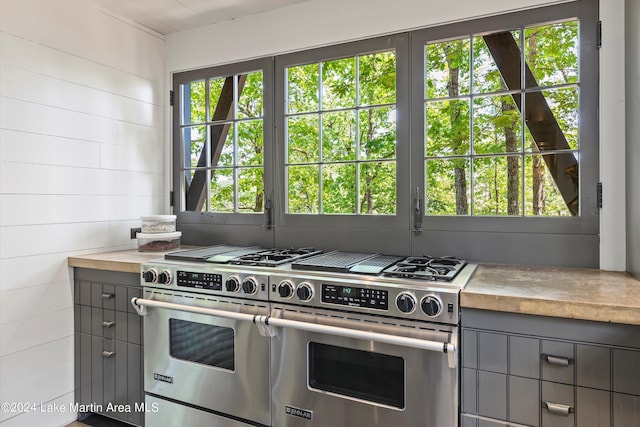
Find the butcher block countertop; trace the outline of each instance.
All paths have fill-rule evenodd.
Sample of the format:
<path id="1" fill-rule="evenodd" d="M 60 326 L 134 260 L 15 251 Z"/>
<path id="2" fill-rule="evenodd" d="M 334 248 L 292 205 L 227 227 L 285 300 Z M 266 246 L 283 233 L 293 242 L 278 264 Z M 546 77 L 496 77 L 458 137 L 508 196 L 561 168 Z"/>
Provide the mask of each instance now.
<path id="1" fill-rule="evenodd" d="M 626 273 L 586 269 L 580 269 L 480 264 L 461 294 L 461 307 L 527 314 L 617 323 L 640 325 L 640 282 Z"/>
<path id="2" fill-rule="evenodd" d="M 73 256 L 68 258 L 68 266 L 74 267 L 132 273 L 140 273 L 141 264 L 157 259 L 163 258 L 166 252 L 140 252 L 136 249 L 101 253 Z"/>
<path id="3" fill-rule="evenodd" d="M 461 307 L 526 314 L 607 322 L 640 325 L 640 282 L 626 273 L 602 271 L 598 270 L 485 264 L 479 264 L 461 295 Z M 122 272 L 139 273 L 141 264 L 154 259 L 163 258 L 165 252 L 140 252 L 133 249 L 127 250 L 69 257 L 68 266 L 75 267 Z"/>

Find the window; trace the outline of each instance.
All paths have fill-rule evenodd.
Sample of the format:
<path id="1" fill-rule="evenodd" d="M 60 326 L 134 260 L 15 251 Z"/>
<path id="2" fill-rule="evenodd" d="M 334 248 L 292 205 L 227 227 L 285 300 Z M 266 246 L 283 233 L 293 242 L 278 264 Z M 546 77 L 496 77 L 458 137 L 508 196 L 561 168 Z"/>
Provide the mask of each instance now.
<path id="1" fill-rule="evenodd" d="M 579 216 L 579 157 L 580 151 L 578 129 L 579 54 L 578 50 L 579 28 L 577 19 L 564 22 L 526 27 L 443 41 L 427 43 L 425 47 L 425 195 L 427 215 L 446 215 Z"/>
<path id="2" fill-rule="evenodd" d="M 596 267 L 598 263 L 598 108 L 597 0 L 574 0 L 560 4 L 269 57 L 269 58 L 174 74 L 174 187 L 177 212 L 186 243 L 207 244 L 211 241 L 281 247 L 315 246 L 322 249 L 424 255 L 448 255 L 490 262 Z"/>
<path id="3" fill-rule="evenodd" d="M 313 214 L 396 214 L 396 56 L 394 51 L 385 51 L 301 65 L 286 68 L 286 159 L 287 212 Z"/>
<path id="4" fill-rule="evenodd" d="M 180 148 L 177 153 L 182 163 L 178 174 L 182 188 L 184 210 L 189 211 L 220 213 L 262 213 L 264 209 L 265 179 L 265 132 L 271 132 L 265 126 L 265 73 L 261 69 L 225 74 L 215 74 L 225 70 L 212 69 L 200 72 L 205 78 L 187 81 L 176 86 L 181 108 L 177 125 Z"/>

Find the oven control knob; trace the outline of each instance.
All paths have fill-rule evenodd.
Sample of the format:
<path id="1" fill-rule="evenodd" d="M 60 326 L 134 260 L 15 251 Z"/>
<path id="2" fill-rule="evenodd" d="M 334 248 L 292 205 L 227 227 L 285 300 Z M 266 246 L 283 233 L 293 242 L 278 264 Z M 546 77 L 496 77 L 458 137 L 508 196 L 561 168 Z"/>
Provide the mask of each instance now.
<path id="1" fill-rule="evenodd" d="M 312 286 L 308 283 L 306 282 L 302 282 L 304 283 L 299 284 L 296 291 L 296 294 L 301 301 L 309 301 L 313 296 L 313 290 Z"/>
<path id="2" fill-rule="evenodd" d="M 442 303 L 437 297 L 429 295 L 423 298 L 421 304 L 422 311 L 429 317 L 435 317 L 441 313 L 442 307 Z"/>
<path id="3" fill-rule="evenodd" d="M 293 295 L 293 286 L 291 282 L 284 280 L 279 283 L 278 288 L 278 292 L 281 298 L 291 298 Z"/>
<path id="4" fill-rule="evenodd" d="M 242 286 L 243 292 L 250 295 L 255 294 L 257 291 L 257 284 L 254 278 L 247 278 L 243 281 Z"/>
<path id="5" fill-rule="evenodd" d="M 146 283 L 156 283 L 158 279 L 158 277 L 157 273 L 155 269 L 152 268 L 142 273 L 143 278 Z"/>
<path id="6" fill-rule="evenodd" d="M 226 280 L 225 285 L 225 287 L 228 292 L 238 292 L 240 288 L 240 283 L 239 279 L 235 276 L 231 276 Z"/>
<path id="7" fill-rule="evenodd" d="M 163 284 L 170 285 L 173 279 L 170 271 L 168 270 L 163 270 L 158 276 L 158 283 Z"/>
<path id="8" fill-rule="evenodd" d="M 411 313 L 414 311 L 416 304 L 415 298 L 409 293 L 403 292 L 398 295 L 396 299 L 396 305 L 399 310 L 404 313 Z"/>

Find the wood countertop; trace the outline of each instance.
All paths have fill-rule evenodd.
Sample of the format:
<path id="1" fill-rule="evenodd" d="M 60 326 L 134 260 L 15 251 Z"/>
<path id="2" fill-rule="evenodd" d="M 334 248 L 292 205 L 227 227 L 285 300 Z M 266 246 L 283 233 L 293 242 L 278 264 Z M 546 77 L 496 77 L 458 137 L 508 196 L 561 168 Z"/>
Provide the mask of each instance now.
<path id="1" fill-rule="evenodd" d="M 527 314 L 617 323 L 640 325 L 640 282 L 626 273 L 586 269 L 581 269 L 482 264 L 477 268 L 461 295 L 461 307 Z"/>
<path id="2" fill-rule="evenodd" d="M 140 252 L 135 249 L 127 250 L 74 256 L 68 258 L 68 266 L 74 267 L 132 273 L 140 273 L 141 264 L 157 259 L 163 258 L 166 252 Z"/>
<path id="3" fill-rule="evenodd" d="M 640 325 L 640 282 L 626 273 L 584 269 L 517 266 L 509 265 L 479 264 L 461 295 L 461 307 L 526 314 Z M 134 249 L 129 250 L 74 256 L 68 258 L 68 266 L 75 267 L 122 272 L 139 273 L 141 264 L 164 257 L 165 252 L 139 252 Z"/>

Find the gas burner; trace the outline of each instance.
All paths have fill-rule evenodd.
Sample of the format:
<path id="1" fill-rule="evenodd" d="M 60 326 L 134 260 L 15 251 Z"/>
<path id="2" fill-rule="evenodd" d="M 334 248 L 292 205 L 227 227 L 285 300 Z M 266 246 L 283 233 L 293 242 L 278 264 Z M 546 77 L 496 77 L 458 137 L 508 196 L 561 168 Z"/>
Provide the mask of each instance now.
<path id="1" fill-rule="evenodd" d="M 451 281 L 456 275 L 467 263 L 454 257 L 441 257 L 437 258 L 429 256 L 424 256 L 420 257 L 409 257 L 384 270 L 383 275 L 387 277 L 396 277 L 434 281 Z"/>
<path id="2" fill-rule="evenodd" d="M 232 259 L 227 262 L 230 264 L 242 265 L 265 266 L 272 267 L 315 255 L 320 254 L 322 251 L 312 248 L 292 248 L 288 249 L 270 249 L 256 252 L 240 256 Z"/>

